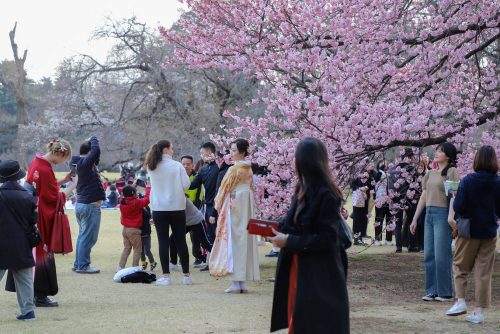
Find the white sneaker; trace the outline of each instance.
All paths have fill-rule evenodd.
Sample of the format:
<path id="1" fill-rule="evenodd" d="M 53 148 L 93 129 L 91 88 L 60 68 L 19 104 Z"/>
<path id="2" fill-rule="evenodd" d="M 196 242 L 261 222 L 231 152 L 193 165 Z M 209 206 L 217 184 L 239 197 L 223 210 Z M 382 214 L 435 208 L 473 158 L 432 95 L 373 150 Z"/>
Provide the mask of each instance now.
<path id="1" fill-rule="evenodd" d="M 183 276 L 182 280 L 182 284 L 187 285 L 191 285 L 193 284 L 192 280 L 190 276 Z"/>
<path id="2" fill-rule="evenodd" d="M 179 266 L 180 265 L 176 264 L 169 263 L 169 267 L 170 271 L 179 271 Z"/>
<path id="3" fill-rule="evenodd" d="M 172 278 L 168 277 L 163 276 L 156 280 L 155 284 L 161 286 L 168 286 L 172 284 L 171 279 Z"/>
<path id="4" fill-rule="evenodd" d="M 386 246 L 392 246 L 392 242 L 386 240 L 385 243 Z"/>
<path id="5" fill-rule="evenodd" d="M 379 240 L 375 240 L 374 243 L 375 246 L 381 246 L 382 245 L 380 241 Z"/>
<path id="6" fill-rule="evenodd" d="M 119 272 L 120 270 L 125 269 L 123 267 L 119 266 L 117 266 L 115 273 Z"/>
<path id="7" fill-rule="evenodd" d="M 435 298 L 435 301 L 444 302 L 453 302 L 454 298 L 452 297 L 439 297 L 439 296 Z"/>
<path id="8" fill-rule="evenodd" d="M 460 303 L 456 302 L 446 313 L 446 315 L 451 316 L 456 316 L 464 314 L 468 313 L 467 312 L 467 308 L 466 304 L 462 302 Z"/>
<path id="9" fill-rule="evenodd" d="M 479 314 L 475 312 L 474 313 L 467 316 L 466 317 L 466 321 L 471 322 L 477 324 L 484 322 L 484 316 L 483 314 Z"/>

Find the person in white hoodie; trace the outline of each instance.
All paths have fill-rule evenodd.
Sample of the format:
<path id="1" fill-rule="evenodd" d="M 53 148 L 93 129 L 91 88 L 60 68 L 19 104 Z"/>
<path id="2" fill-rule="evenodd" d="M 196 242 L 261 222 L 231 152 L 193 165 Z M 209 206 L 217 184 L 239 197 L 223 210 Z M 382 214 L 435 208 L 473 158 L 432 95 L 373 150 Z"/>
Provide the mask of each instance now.
<path id="1" fill-rule="evenodd" d="M 185 213 L 186 205 L 185 191 L 190 187 L 190 181 L 181 163 L 172 159 L 174 151 L 173 146 L 168 140 L 160 140 L 156 144 L 152 145 L 146 155 L 144 166 L 149 175 L 151 185 L 150 204 L 153 220 L 155 224 L 157 233 L 160 259 L 163 275 L 157 279 L 156 284 L 166 286 L 171 284 L 169 264 L 169 228 L 171 227 L 173 237 L 175 241 L 184 275 L 181 282 L 186 285 L 192 284 L 191 278 L 189 272 L 189 255 L 185 237 L 186 223 L 186 217 Z"/>

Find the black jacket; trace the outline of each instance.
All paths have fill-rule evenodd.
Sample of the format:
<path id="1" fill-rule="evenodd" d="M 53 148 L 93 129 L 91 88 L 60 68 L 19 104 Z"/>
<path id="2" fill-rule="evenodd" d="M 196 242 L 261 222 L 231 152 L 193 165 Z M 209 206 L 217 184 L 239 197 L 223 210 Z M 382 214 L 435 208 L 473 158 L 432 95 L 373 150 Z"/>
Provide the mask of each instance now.
<path id="1" fill-rule="evenodd" d="M 482 172 L 470 173 L 461 180 L 453 205 L 455 212 L 461 216 L 471 219 L 470 231 L 472 239 L 491 239 L 496 237 L 498 228 L 497 221 L 500 217 L 500 177 L 494 173 Z"/>
<path id="2" fill-rule="evenodd" d="M 219 171 L 217 163 L 213 161 L 202 168 L 196 175 L 194 180 L 193 180 L 189 189 L 191 190 L 199 188 L 203 185 L 205 189 L 205 204 L 213 206 L 216 195 L 216 190 L 217 178 Z"/>
<path id="3" fill-rule="evenodd" d="M 33 267 L 35 264 L 32 253 L 32 249 L 29 244 L 26 233 L 4 202 L 0 198 L 0 269 L 19 269 Z M 8 181 L 0 187 L 3 197 L 8 201 L 10 208 L 16 212 L 20 218 L 24 220 L 27 224 L 34 225 L 37 223 L 37 208 L 33 196 L 26 190 L 16 182 Z"/>
<path id="4" fill-rule="evenodd" d="M 229 165 L 224 162 L 220 167 L 218 174 L 216 185 L 216 194 L 217 194 L 221 184 L 228 170 L 232 165 Z M 212 212 L 211 217 L 216 217 L 214 218 L 218 219 L 218 214 L 217 210 L 213 209 Z"/>
<path id="5" fill-rule="evenodd" d="M 90 151 L 85 157 L 75 156 L 71 159 L 71 164 L 77 164 L 78 183 L 77 186 L 77 201 L 83 204 L 87 204 L 106 199 L 105 192 L 102 184 L 97 166 L 100 156 L 100 150 L 99 143 L 96 137 L 90 138 L 91 147 Z"/>
<path id="6" fill-rule="evenodd" d="M 294 334 L 345 333 L 349 333 L 349 304 L 346 283 L 346 277 L 338 238 L 340 202 L 335 199 L 329 189 L 322 187 L 309 198 L 305 198 L 305 205 L 298 209 L 297 223 L 292 222 L 297 208 L 297 199 L 293 199 L 291 207 L 286 217 L 280 225 L 280 231 L 289 235 L 286 246 L 280 252 L 276 274 L 271 323 L 271 332 L 288 327 L 288 314 L 287 316 L 289 276 L 292 258 L 295 253 L 298 257 L 297 287 L 294 311 Z"/>

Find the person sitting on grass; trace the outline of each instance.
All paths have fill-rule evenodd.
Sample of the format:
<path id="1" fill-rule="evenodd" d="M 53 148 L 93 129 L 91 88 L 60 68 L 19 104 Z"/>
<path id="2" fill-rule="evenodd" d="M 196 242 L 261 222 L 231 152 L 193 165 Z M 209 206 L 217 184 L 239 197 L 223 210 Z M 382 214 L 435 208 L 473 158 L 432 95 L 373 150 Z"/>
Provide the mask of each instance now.
<path id="1" fill-rule="evenodd" d="M 123 188 L 123 198 L 120 203 L 121 223 L 123 226 L 123 241 L 124 247 L 117 270 L 118 271 L 126 267 L 125 266 L 128 258 L 133 248 L 133 255 L 132 266 L 138 266 L 142 251 L 141 229 L 143 222 L 143 210 L 149 203 L 149 193 L 146 193 L 146 197 L 141 199 L 137 198 L 137 192 L 135 187 L 131 185 L 128 185 Z"/>
<path id="2" fill-rule="evenodd" d="M 115 208 L 118 204 L 120 195 L 117 189 L 115 184 L 111 184 L 109 187 L 109 193 L 107 196 L 107 200 L 106 200 L 102 203 L 102 207 L 107 208 Z"/>

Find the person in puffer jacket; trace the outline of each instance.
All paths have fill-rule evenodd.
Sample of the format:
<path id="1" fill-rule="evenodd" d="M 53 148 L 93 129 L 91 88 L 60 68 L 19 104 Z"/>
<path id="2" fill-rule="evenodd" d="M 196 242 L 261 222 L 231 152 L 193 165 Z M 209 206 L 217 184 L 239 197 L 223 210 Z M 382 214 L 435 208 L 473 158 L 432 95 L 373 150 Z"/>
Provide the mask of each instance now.
<path id="1" fill-rule="evenodd" d="M 149 204 L 149 192 L 147 192 L 145 197 L 140 199 L 137 196 L 137 191 L 135 187 L 131 185 L 128 185 L 123 188 L 123 198 L 120 203 L 121 223 L 123 226 L 123 232 L 122 232 L 124 247 L 117 270 L 124 269 L 128 258 L 133 248 L 133 255 L 132 266 L 138 266 L 142 250 L 141 229 L 143 221 L 143 208 Z"/>

